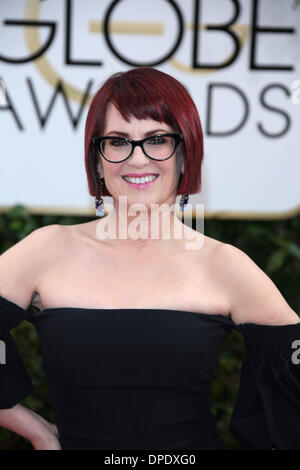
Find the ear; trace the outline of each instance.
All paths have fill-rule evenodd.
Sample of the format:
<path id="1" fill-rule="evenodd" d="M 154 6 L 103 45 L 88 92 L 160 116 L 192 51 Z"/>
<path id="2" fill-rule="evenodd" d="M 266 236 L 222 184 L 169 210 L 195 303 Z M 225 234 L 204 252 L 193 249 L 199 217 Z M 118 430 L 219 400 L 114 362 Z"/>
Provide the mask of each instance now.
<path id="1" fill-rule="evenodd" d="M 100 178 L 103 178 L 104 176 L 103 167 L 101 159 L 99 159 L 97 163 L 97 166 L 96 166 L 98 174 L 99 174 Z"/>
<path id="2" fill-rule="evenodd" d="M 185 161 L 183 161 L 181 167 L 181 173 L 184 173 L 185 169 Z"/>

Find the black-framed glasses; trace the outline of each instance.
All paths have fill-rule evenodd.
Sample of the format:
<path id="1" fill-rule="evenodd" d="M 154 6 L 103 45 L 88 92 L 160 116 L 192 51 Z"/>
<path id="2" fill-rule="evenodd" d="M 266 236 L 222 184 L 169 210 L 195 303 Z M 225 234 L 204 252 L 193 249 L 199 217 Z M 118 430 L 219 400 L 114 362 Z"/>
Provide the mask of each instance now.
<path id="1" fill-rule="evenodd" d="M 140 140 L 133 140 L 129 138 L 125 138 L 114 136 L 101 136 L 93 138 L 93 143 L 95 147 L 107 161 L 114 163 L 119 163 L 128 159 L 132 154 L 136 146 L 140 146 L 142 149 L 145 155 L 151 159 L 161 161 L 169 159 L 174 153 L 178 145 L 183 139 L 183 135 L 180 133 L 167 133 L 163 134 L 156 134 Z"/>

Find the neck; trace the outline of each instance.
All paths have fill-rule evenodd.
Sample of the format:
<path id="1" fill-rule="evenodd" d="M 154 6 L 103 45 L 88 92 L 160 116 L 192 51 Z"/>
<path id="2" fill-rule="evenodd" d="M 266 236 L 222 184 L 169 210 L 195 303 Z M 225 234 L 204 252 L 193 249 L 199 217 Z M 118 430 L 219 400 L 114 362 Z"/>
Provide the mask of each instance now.
<path id="1" fill-rule="evenodd" d="M 100 219 L 97 230 L 97 237 L 103 239 L 110 240 L 116 245 L 136 248 L 147 247 L 154 247 L 158 244 L 160 247 L 162 240 L 166 246 L 170 242 L 183 240 L 184 236 L 184 225 L 177 217 L 175 213 L 176 208 L 174 203 L 154 204 L 149 207 L 143 204 L 132 207 L 128 206 L 121 201 L 117 204 L 115 203 L 112 209 L 104 219 Z"/>

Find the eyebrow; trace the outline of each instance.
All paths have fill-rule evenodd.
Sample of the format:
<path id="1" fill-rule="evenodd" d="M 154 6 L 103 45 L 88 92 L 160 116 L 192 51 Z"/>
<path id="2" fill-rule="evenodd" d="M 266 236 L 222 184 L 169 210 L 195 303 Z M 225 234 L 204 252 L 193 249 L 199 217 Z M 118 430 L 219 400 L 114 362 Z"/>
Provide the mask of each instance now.
<path id="1" fill-rule="evenodd" d="M 163 131 L 164 133 L 168 133 L 170 132 L 165 129 L 154 129 L 149 131 L 144 134 L 144 137 L 147 137 L 154 134 L 154 133 Z M 113 130 L 106 133 L 109 134 L 116 134 L 123 137 L 130 137 L 128 133 L 119 131 L 115 131 Z"/>

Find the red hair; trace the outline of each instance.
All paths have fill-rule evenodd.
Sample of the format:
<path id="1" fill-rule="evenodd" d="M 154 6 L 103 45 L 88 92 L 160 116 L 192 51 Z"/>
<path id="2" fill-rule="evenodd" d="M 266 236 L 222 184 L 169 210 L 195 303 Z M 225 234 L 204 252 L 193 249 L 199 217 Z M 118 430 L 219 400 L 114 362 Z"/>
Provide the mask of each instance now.
<path id="1" fill-rule="evenodd" d="M 88 181 L 89 191 L 92 196 L 98 196 L 98 189 L 96 177 L 97 155 L 93 154 L 92 138 L 103 134 L 105 123 L 106 108 L 109 101 L 113 103 L 125 120 L 129 122 L 131 115 L 140 120 L 150 118 L 157 121 L 166 123 L 183 134 L 184 140 L 179 147 L 183 146 L 185 169 L 178 185 L 177 194 L 185 192 L 189 194 L 199 193 L 201 186 L 201 168 L 203 157 L 203 133 L 199 115 L 195 104 L 185 87 L 173 77 L 152 67 L 138 67 L 127 71 L 113 74 L 102 86 L 94 96 L 87 115 L 85 130 L 85 165 Z M 105 185 L 102 191 L 102 196 L 111 196 Z"/>

